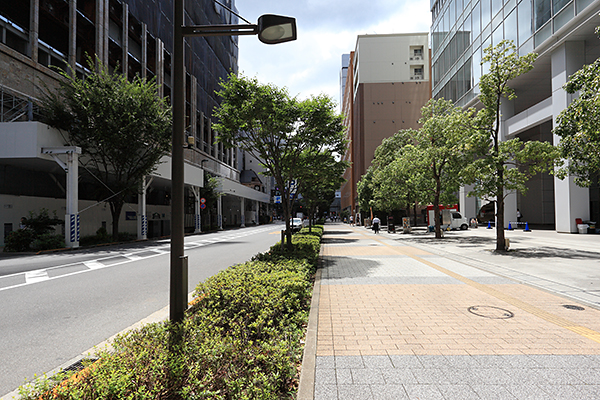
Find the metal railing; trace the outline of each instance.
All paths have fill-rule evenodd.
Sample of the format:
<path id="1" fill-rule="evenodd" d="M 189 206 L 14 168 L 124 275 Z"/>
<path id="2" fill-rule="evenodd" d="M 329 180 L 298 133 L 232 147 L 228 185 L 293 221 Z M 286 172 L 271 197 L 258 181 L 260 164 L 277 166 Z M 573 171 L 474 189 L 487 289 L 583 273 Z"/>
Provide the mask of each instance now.
<path id="1" fill-rule="evenodd" d="M 30 121 L 39 120 L 39 106 L 29 97 L 5 86 L 0 85 L 0 122 Z"/>

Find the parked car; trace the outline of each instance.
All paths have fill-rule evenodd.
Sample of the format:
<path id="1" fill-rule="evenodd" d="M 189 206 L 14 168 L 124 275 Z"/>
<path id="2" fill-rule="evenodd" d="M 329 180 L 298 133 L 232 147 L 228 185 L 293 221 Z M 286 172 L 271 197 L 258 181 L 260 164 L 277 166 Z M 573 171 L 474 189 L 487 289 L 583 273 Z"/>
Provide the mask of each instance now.
<path id="1" fill-rule="evenodd" d="M 292 232 L 297 232 L 301 230 L 303 226 L 302 219 L 300 218 L 292 218 L 290 221 L 290 225 Z"/>
<path id="2" fill-rule="evenodd" d="M 495 201 L 491 201 L 481 207 L 477 215 L 477 219 L 479 223 L 483 224 L 489 222 L 493 224 L 495 223 L 495 215 L 496 203 Z"/>

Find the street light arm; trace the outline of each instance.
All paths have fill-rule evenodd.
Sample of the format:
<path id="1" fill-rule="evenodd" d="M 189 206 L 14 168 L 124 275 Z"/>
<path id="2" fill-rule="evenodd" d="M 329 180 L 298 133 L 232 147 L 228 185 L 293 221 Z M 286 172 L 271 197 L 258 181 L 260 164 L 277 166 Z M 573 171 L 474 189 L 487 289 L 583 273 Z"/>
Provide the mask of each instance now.
<path id="1" fill-rule="evenodd" d="M 181 28 L 184 37 L 222 36 L 254 35 L 259 34 L 258 25 L 252 24 L 243 24 L 241 25 L 212 25 L 190 26 L 185 26 Z"/>

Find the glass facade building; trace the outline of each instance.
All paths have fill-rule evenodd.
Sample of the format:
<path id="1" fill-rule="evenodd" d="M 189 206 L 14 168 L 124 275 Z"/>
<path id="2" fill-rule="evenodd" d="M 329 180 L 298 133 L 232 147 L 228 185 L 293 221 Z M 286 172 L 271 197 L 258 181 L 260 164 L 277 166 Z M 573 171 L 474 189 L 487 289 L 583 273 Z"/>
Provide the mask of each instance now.
<path id="1" fill-rule="evenodd" d="M 573 97 L 564 91 L 563 86 L 574 72 L 600 57 L 600 40 L 594 31 L 600 24 L 600 0 L 431 0 L 432 97 L 452 100 L 462 107 L 478 106 L 478 85 L 482 75 L 488 70 L 481 62 L 484 49 L 505 39 L 512 40 L 517 47 L 520 55 L 534 52 L 538 54 L 533 70 L 509 82 L 518 97 L 514 100 L 502 99 L 500 132 L 504 139 L 518 138 L 524 141 L 535 140 L 558 144 L 559 138 L 552 133 L 557 115 L 566 108 Z M 529 223 L 553 228 L 560 232 L 577 232 L 577 219 L 600 221 L 600 190 L 597 182 L 589 188 L 578 187 L 570 177 L 562 181 L 549 174 L 539 174 L 528 182 L 528 193 L 506 193 L 505 221 L 515 221 L 517 208 L 526 216 Z M 463 188 L 460 198 L 461 212 L 470 217 L 476 215 L 481 204 L 466 196 L 469 188 Z"/>

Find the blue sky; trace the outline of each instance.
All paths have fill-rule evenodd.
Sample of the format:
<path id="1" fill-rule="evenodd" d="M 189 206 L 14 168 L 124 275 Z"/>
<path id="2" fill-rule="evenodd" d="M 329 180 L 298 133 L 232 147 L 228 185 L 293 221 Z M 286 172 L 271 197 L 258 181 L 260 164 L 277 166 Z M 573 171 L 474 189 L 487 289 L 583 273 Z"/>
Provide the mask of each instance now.
<path id="1" fill-rule="evenodd" d="M 429 9 L 429 0 L 280 0 L 235 0 L 236 7 L 242 16 L 254 24 L 261 14 L 277 14 L 295 17 L 297 21 L 298 33 L 298 40 L 282 44 L 269 46 L 262 43 L 254 36 L 239 36 L 239 70 L 243 75 L 256 78 L 262 83 L 272 83 L 280 87 L 287 87 L 291 95 L 303 99 L 313 95 L 325 93 L 339 103 L 339 75 L 341 64 L 341 55 L 355 49 L 357 35 L 422 32 L 429 31 L 431 16 Z"/>

